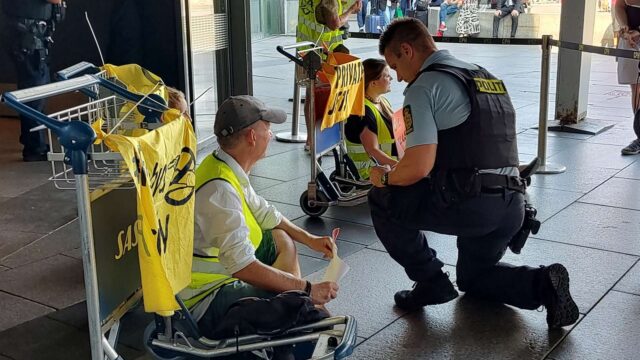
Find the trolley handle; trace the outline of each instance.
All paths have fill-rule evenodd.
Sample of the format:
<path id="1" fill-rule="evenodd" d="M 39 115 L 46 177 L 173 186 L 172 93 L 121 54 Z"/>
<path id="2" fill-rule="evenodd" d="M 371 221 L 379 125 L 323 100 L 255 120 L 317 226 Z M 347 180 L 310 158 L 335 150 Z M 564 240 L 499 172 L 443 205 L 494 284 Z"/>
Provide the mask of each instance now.
<path id="1" fill-rule="evenodd" d="M 287 51 L 285 50 L 291 49 L 295 49 L 312 46 L 310 47 L 315 47 L 315 44 L 312 42 L 306 41 L 288 45 L 283 45 L 285 46 L 280 45 L 276 47 L 277 51 L 292 61 L 294 61 L 297 65 L 302 66 L 303 66 L 302 60 L 298 58 L 294 55 Z"/>
<path id="2" fill-rule="evenodd" d="M 64 80 L 87 74 L 95 74 L 99 72 L 99 68 L 92 64 L 86 61 L 82 61 L 74 65 L 59 71 L 56 74 L 59 79 Z"/>
<path id="3" fill-rule="evenodd" d="M 99 84 L 99 80 L 91 75 L 86 75 L 72 79 L 20 90 L 4 93 L 2 99 L 9 104 L 16 103 L 20 103 L 22 104 L 33 101 L 75 91 L 94 85 Z"/>

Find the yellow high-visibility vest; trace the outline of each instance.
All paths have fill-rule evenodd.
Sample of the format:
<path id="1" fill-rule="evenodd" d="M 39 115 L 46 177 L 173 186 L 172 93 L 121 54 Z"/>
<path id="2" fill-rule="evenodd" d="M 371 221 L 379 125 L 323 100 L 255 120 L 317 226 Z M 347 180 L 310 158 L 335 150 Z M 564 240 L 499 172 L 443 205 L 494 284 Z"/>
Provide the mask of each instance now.
<path id="1" fill-rule="evenodd" d="M 315 13 L 316 7 L 320 4 L 321 0 L 300 1 L 298 16 L 298 23 L 296 31 L 296 42 L 309 41 L 319 45 L 323 42 L 328 46 L 329 50 L 332 50 L 339 45 L 343 43 L 342 32 L 340 29 L 332 30 L 325 26 L 317 22 Z M 342 1 L 336 0 L 337 2 L 338 16 L 342 15 Z"/>
<path id="2" fill-rule="evenodd" d="M 199 256 L 194 255 L 192 265 L 191 282 L 187 288 L 181 291 L 180 295 L 183 299 L 186 306 L 190 308 L 208 295 L 222 286 L 237 280 L 229 275 L 224 274 L 224 267 L 220 264 L 218 256 L 218 249 L 214 249 L 213 254 L 207 257 Z M 262 230 L 247 204 L 242 187 L 237 177 L 229 166 L 224 162 L 213 155 L 208 155 L 196 170 L 196 192 L 204 185 L 213 180 L 223 180 L 232 185 L 241 199 L 244 218 L 249 230 L 249 238 L 255 250 L 258 248 L 262 240 Z"/>
<path id="3" fill-rule="evenodd" d="M 392 156 L 392 147 L 395 142 L 385 122 L 384 121 L 380 112 L 375 105 L 369 100 L 365 98 L 365 106 L 371 110 L 375 116 L 377 127 L 377 135 L 379 147 L 385 154 L 397 160 L 396 156 Z M 358 170 L 361 179 L 369 179 L 370 170 L 375 164 L 371 159 L 370 155 L 366 151 L 363 145 L 351 142 L 345 139 L 346 146 L 348 155 L 355 164 Z M 388 100 L 381 98 L 381 101 L 385 101 L 388 105 Z"/>

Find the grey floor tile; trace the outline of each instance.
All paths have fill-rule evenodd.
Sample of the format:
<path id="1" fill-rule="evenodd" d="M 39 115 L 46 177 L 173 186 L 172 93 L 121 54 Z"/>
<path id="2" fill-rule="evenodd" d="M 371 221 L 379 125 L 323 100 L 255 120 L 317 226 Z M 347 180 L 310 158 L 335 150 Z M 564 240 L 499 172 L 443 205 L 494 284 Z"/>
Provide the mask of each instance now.
<path id="1" fill-rule="evenodd" d="M 74 220 L 51 233 L 23 247 L 19 250 L 1 260 L 0 264 L 13 268 L 20 266 L 71 250 L 80 246 L 80 231 L 78 221 Z"/>
<path id="2" fill-rule="evenodd" d="M 46 314 L 54 311 L 54 309 L 4 292 L 0 292 L 0 312 L 3 316 L 0 316 L 0 331 L 8 329 Z M 0 353 L 3 353 L 1 346 L 0 348 Z"/>
<path id="3" fill-rule="evenodd" d="M 50 171 L 50 167 L 48 168 L 40 166 L 24 166 L 21 161 L 20 166 L 7 166 L 7 164 L 2 164 L 2 170 L 0 173 L 0 196 L 9 197 L 14 197 L 40 186 L 49 182 L 48 177 L 51 176 Z"/>
<path id="4" fill-rule="evenodd" d="M 257 176 L 250 176 L 250 182 L 255 191 L 259 191 L 266 188 L 276 185 L 281 183 L 281 181 L 265 178 Z"/>
<path id="5" fill-rule="evenodd" d="M 607 145 L 583 143 L 573 148 L 561 152 L 548 158 L 548 162 L 560 164 L 573 168 L 585 168 L 589 169 L 595 167 L 614 169 L 621 170 L 636 160 L 632 157 L 627 157 L 620 155 L 620 147 L 616 145 Z"/>
<path id="6" fill-rule="evenodd" d="M 57 321 L 46 317 L 41 317 L 0 333 L 0 352 L 16 360 L 51 360 L 86 359 L 90 358 L 89 339 L 88 333 Z"/>
<path id="7" fill-rule="evenodd" d="M 585 140 L 585 142 L 594 143 L 613 145 L 618 146 L 620 149 L 625 146 L 629 144 L 633 139 L 633 129 L 620 126 L 615 126 L 602 133 Z M 629 123 L 632 123 L 632 120 L 629 120 Z"/>
<path id="8" fill-rule="evenodd" d="M 580 199 L 580 202 L 595 204 L 628 209 L 640 210 L 640 186 L 640 180 L 620 178 L 611 178 L 597 188 Z"/>
<path id="9" fill-rule="evenodd" d="M 17 231 L 47 233 L 69 222 L 77 217 L 77 209 L 75 195 L 75 191 L 63 191 L 55 189 L 52 184 L 45 184 L 4 202 L 3 206 L 0 210 L 0 223 L 4 224 L 4 230 Z"/>
<path id="10" fill-rule="evenodd" d="M 571 333 L 549 356 L 558 359 L 638 359 L 638 343 L 640 343 L 640 297 L 633 295 L 612 291 L 575 327 Z"/>
<path id="11" fill-rule="evenodd" d="M 83 301 L 68 307 L 48 314 L 47 317 L 73 327 L 79 330 L 84 331 L 88 331 L 88 317 L 87 312 L 86 301 Z"/>
<path id="12" fill-rule="evenodd" d="M 620 252 L 629 254 L 640 255 L 640 242 L 638 242 L 638 234 L 640 234 L 640 212 L 636 211 L 582 203 L 574 203 L 547 221 L 536 236 L 538 238 L 572 244 L 592 247 L 600 249 Z"/>
<path id="13" fill-rule="evenodd" d="M 299 178 L 306 175 L 309 176 L 310 172 L 310 157 L 304 151 L 289 151 L 278 155 L 265 158 L 256 164 L 251 173 L 258 176 L 284 181 L 287 181 Z"/>
<path id="14" fill-rule="evenodd" d="M 348 241 L 337 240 L 338 254 L 340 258 L 344 258 L 361 250 L 365 248 L 365 245 L 358 244 Z M 320 259 L 324 259 L 322 254 L 315 251 L 304 245 L 300 244 L 296 244 L 299 254 L 316 258 Z"/>
<path id="15" fill-rule="evenodd" d="M 528 201 L 538 210 L 537 219 L 543 222 L 557 213 L 584 195 L 582 193 L 565 191 L 558 190 L 538 187 L 534 186 L 527 188 L 527 195 Z"/>
<path id="16" fill-rule="evenodd" d="M 403 312 L 394 307 L 393 295 L 397 291 L 408 288 L 412 285 L 402 268 L 398 265 L 386 254 L 380 252 L 364 249 L 344 259 L 351 269 L 341 281 L 338 297 L 327 305 L 330 312 L 337 315 L 342 314 L 354 315 L 358 323 L 358 336 L 370 337 L 403 314 Z M 308 277 L 313 280 L 320 280 L 324 274 L 323 270 Z"/>
<path id="17" fill-rule="evenodd" d="M 640 263 L 638 263 L 625 275 L 615 287 L 614 289 L 624 292 L 640 295 Z"/>
<path id="18" fill-rule="evenodd" d="M 306 277 L 323 269 L 327 267 L 328 262 L 317 258 L 303 255 L 299 255 L 299 260 L 302 276 Z"/>
<path id="19" fill-rule="evenodd" d="M 44 236 L 44 233 L 16 231 L 7 230 L 3 229 L 0 233 L 0 259 L 3 259 L 18 251 L 29 244 Z M 3 226 L 7 223 L 1 222 Z"/>
<path id="20" fill-rule="evenodd" d="M 82 252 L 81 248 L 76 248 L 64 252 L 61 254 L 72 258 L 82 260 Z"/>
<path id="21" fill-rule="evenodd" d="M 281 182 L 277 185 L 261 190 L 256 190 L 257 193 L 270 201 L 289 204 L 299 207 L 300 198 L 303 192 L 307 189 L 309 178 L 305 177 L 296 179 L 285 182 Z"/>
<path id="22" fill-rule="evenodd" d="M 0 280 L 0 289 L 7 292 L 59 309 L 75 304 L 85 299 L 82 262 L 62 255 L 57 255 L 49 258 L 4 272 Z"/>
<path id="23" fill-rule="evenodd" d="M 340 228 L 340 234 L 337 238 L 366 246 L 372 244 L 377 240 L 377 236 L 374 231 L 373 227 L 363 225 L 329 218 L 315 218 L 305 217 L 294 221 L 297 225 L 317 235 L 327 235 L 329 236 L 334 228 Z"/>
<path id="24" fill-rule="evenodd" d="M 548 330 L 544 313 L 517 309 L 507 306 L 482 302 L 462 296 L 447 304 L 427 307 L 423 310 L 411 313 L 394 322 L 379 333 L 368 339 L 354 351 L 353 359 L 512 359 L 541 359 L 548 350 L 563 337 L 566 330 Z"/>
<path id="25" fill-rule="evenodd" d="M 276 141 L 275 136 L 274 136 L 269 145 L 266 156 L 267 158 L 270 157 L 287 152 L 294 151 L 300 155 L 304 155 L 304 143 L 288 143 L 284 142 Z"/>
<path id="26" fill-rule="evenodd" d="M 560 174 L 532 175 L 532 185 L 538 187 L 586 193 L 590 191 L 604 182 L 617 173 L 616 169 L 610 169 L 594 167 L 586 169 L 573 168 L 568 163 L 562 163 L 562 165 L 567 166 L 566 172 Z"/>
<path id="27" fill-rule="evenodd" d="M 616 173 L 616 177 L 626 178 L 640 180 L 640 161 L 636 161 L 623 170 L 617 174 Z"/>
<path id="28" fill-rule="evenodd" d="M 283 203 L 272 201 L 269 202 L 274 205 L 286 218 L 290 220 L 294 220 L 299 218 L 305 216 L 305 215 L 300 206 Z"/>
<path id="29" fill-rule="evenodd" d="M 520 255 L 513 254 L 508 249 L 502 261 L 518 266 L 525 265 L 536 267 L 540 265 L 548 265 L 554 263 L 560 263 L 567 267 L 570 274 L 572 294 L 582 313 L 586 313 L 633 265 L 637 261 L 637 257 L 593 249 L 529 238 L 528 242 Z M 432 233 L 428 233 L 429 246 L 437 251 L 438 258 L 446 264 L 455 266 L 458 257 L 456 241 L 453 236 Z M 374 248 L 384 251 L 381 243 L 377 243 Z"/>
<path id="30" fill-rule="evenodd" d="M 325 214 L 322 215 L 326 218 L 331 218 L 366 225 L 372 226 L 373 224 L 371 219 L 371 215 L 369 206 L 367 202 L 354 206 L 334 206 L 329 208 Z"/>

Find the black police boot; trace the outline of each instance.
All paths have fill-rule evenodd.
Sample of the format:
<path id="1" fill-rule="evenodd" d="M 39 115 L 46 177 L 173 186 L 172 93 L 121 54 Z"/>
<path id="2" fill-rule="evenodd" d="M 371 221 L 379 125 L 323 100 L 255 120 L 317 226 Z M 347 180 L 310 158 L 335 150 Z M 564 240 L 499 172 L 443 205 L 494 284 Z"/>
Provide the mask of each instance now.
<path id="1" fill-rule="evenodd" d="M 569 275 L 567 270 L 562 264 L 553 264 L 540 269 L 539 287 L 540 291 L 540 298 L 547 311 L 547 321 L 549 328 L 553 329 L 574 324 L 579 319 L 579 310 L 570 293 L 569 282 Z"/>
<path id="2" fill-rule="evenodd" d="M 443 304 L 456 298 L 458 293 L 446 274 L 442 272 L 427 281 L 421 282 L 416 282 L 412 290 L 403 290 L 396 293 L 394 297 L 395 302 L 398 307 L 405 310 L 414 310 L 429 305 Z"/>

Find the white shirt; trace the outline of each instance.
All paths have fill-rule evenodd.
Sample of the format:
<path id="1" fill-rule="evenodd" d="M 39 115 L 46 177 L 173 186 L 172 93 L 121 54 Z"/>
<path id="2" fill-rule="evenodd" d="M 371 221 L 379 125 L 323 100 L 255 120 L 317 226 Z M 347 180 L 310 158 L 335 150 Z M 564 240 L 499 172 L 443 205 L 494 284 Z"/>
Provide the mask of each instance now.
<path id="1" fill-rule="evenodd" d="M 199 188 L 196 193 L 195 208 L 195 226 L 194 253 L 200 255 L 211 256 L 213 248 L 219 248 L 219 259 L 229 276 L 241 270 L 256 260 L 255 251 L 249 238 L 249 231 L 243 213 L 241 200 L 234 187 L 225 180 L 213 180 Z M 232 157 L 221 149 L 217 149 L 215 155 L 229 166 L 241 184 L 247 204 L 261 228 L 265 230 L 272 229 L 280 223 L 282 216 L 278 210 L 255 192 L 250 183 L 248 175 Z"/>

